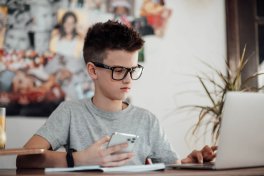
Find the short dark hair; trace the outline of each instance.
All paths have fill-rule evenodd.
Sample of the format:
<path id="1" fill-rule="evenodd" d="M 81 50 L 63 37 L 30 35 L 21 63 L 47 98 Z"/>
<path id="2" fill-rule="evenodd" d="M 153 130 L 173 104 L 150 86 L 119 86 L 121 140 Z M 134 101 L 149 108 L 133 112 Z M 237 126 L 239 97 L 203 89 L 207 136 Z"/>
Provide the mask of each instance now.
<path id="1" fill-rule="evenodd" d="M 142 48 L 144 41 L 141 37 L 140 34 L 133 29 L 125 25 L 120 23 L 120 22 L 108 20 L 107 22 L 103 23 L 97 23 L 91 27 L 89 29 L 86 35 L 85 42 L 84 40 L 83 55 L 86 64 L 91 61 L 96 62 L 100 62 L 102 63 L 106 56 L 107 49 L 108 50 L 124 50 L 128 52 L 133 52 Z"/>

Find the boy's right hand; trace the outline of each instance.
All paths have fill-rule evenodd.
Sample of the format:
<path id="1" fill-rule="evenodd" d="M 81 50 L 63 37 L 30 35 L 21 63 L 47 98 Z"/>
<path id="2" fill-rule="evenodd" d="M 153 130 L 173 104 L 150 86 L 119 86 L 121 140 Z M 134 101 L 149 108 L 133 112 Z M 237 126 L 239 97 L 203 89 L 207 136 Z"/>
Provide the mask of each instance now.
<path id="1" fill-rule="evenodd" d="M 106 136 L 97 141 L 86 149 L 82 151 L 80 151 L 73 153 L 74 161 L 76 166 L 81 165 L 98 165 L 106 167 L 120 166 L 123 165 L 129 161 L 134 155 L 133 153 L 124 153 L 114 154 L 117 152 L 129 146 L 127 145 L 129 144 L 125 143 L 113 146 L 106 148 L 104 146 L 108 141 L 109 143 L 110 137 Z"/>

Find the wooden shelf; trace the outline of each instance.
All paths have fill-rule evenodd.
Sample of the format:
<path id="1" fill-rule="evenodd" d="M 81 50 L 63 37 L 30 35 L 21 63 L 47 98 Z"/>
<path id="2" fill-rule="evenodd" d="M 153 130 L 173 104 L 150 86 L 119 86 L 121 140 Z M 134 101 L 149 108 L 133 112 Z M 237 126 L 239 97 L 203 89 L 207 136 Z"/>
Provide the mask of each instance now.
<path id="1" fill-rule="evenodd" d="M 45 149 L 34 149 L 18 148 L 13 148 L 11 149 L 0 149 L 0 156 L 3 155 L 28 155 L 37 154 L 41 154 L 45 152 Z"/>

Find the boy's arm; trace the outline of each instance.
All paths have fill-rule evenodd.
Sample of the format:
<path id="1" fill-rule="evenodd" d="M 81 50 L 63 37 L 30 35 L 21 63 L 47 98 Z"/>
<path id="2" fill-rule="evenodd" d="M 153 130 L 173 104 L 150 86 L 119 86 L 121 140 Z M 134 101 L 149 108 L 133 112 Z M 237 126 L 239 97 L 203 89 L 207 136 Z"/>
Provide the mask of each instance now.
<path id="1" fill-rule="evenodd" d="M 66 152 L 62 152 L 52 151 L 49 150 L 51 147 L 50 143 L 44 138 L 40 136 L 36 135 L 35 135 L 25 144 L 24 148 L 39 148 L 46 149 L 44 153 L 43 154 L 31 155 L 18 155 L 17 157 L 16 164 L 17 168 L 36 168 L 55 167 L 65 167 L 67 166 L 66 159 Z"/>
<path id="2" fill-rule="evenodd" d="M 127 147 L 126 143 L 113 146 L 106 149 L 103 146 L 110 140 L 110 136 L 105 136 L 84 150 L 73 153 L 73 157 L 75 166 L 82 165 L 90 165 L 113 166 L 119 166 L 123 165 L 129 161 L 134 155 L 133 153 L 129 153 L 113 154 Z M 59 167 L 67 167 L 66 152 L 48 151 L 51 147 L 50 143 L 44 138 L 35 134 L 24 146 L 26 148 L 41 148 L 48 149 L 43 154 L 35 155 L 24 155 L 18 156 L 16 162 L 17 168 L 36 168 Z"/>

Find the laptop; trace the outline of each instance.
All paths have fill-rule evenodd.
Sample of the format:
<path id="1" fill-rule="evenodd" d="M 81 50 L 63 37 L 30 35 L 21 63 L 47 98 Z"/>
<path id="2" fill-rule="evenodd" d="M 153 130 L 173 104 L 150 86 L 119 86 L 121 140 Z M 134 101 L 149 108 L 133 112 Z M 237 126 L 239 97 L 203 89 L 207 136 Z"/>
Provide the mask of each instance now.
<path id="1" fill-rule="evenodd" d="M 169 167 L 185 169 L 229 169 L 238 168 L 253 167 L 264 166 L 264 138 L 263 134 L 264 130 L 264 94 L 262 93 L 229 92 L 226 95 L 225 103 L 223 109 L 223 113 L 222 122 L 221 126 L 217 154 L 214 163 L 196 164 L 176 164 L 168 165 Z"/>

